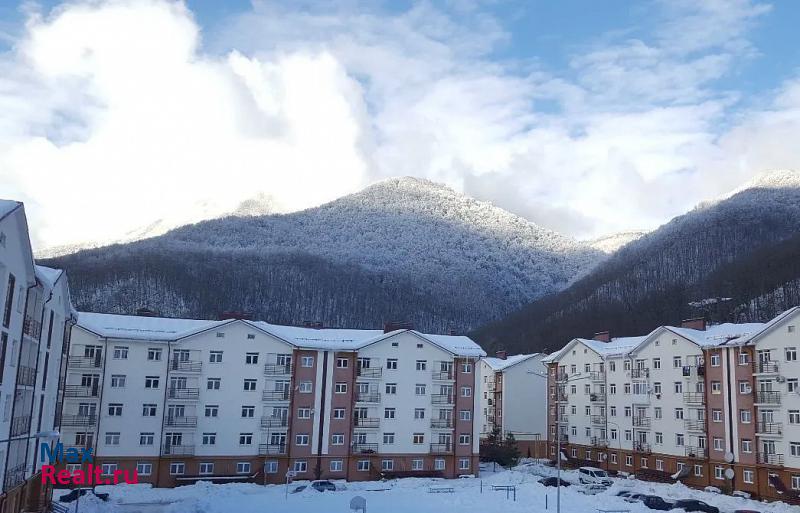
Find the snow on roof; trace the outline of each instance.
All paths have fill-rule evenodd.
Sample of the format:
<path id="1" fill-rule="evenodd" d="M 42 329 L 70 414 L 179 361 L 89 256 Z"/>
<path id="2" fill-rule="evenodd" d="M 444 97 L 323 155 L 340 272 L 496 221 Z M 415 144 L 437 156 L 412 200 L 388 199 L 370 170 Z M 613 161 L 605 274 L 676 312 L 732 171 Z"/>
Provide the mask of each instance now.
<path id="1" fill-rule="evenodd" d="M 426 334 L 415 331 L 413 332 L 425 338 L 456 355 L 471 357 L 481 357 L 486 355 L 486 352 L 475 342 L 469 337 L 461 335 L 448 335 Z"/>
<path id="2" fill-rule="evenodd" d="M 347 329 L 323 328 L 311 328 L 270 324 L 262 321 L 250 321 L 249 323 L 286 341 L 296 346 L 318 349 L 341 350 L 354 350 L 383 337 L 383 330 Z"/>
<path id="3" fill-rule="evenodd" d="M 731 341 L 731 344 L 743 345 L 750 342 L 763 333 L 764 333 L 771 329 L 786 318 L 792 315 L 800 310 L 800 306 L 795 306 L 785 311 L 766 323 L 761 324 L 761 328 L 750 333 L 739 337 Z M 757 324 L 751 324 L 754 326 Z"/>
<path id="4" fill-rule="evenodd" d="M 482 360 L 495 371 L 500 371 L 523 361 L 541 354 L 542 353 L 535 353 L 531 354 L 521 354 L 509 356 L 505 359 L 490 357 L 485 358 Z"/>
<path id="5" fill-rule="evenodd" d="M 765 325 L 764 323 L 744 323 L 740 324 L 728 323 L 714 325 L 710 325 L 704 330 L 698 330 L 687 328 L 666 326 L 664 327 L 702 347 L 709 347 L 723 345 L 730 343 L 737 343 L 737 339 L 747 338 L 752 335 L 761 331 Z"/>
<path id="6" fill-rule="evenodd" d="M 87 312 L 80 312 L 78 318 L 78 325 L 103 337 L 157 341 L 172 341 L 208 329 L 231 321 L 218 321 L 166 318 L 95 313 Z"/>
<path id="7" fill-rule="evenodd" d="M 49 287 L 55 286 L 55 284 L 63 273 L 63 270 L 57 269 L 52 268 L 39 265 L 35 265 L 35 273 L 37 277 L 42 281 Z"/>
<path id="8" fill-rule="evenodd" d="M 20 202 L 15 201 L 11 200 L 6 200 L 0 199 L 0 219 L 4 217 L 19 206 Z"/>
<path id="9" fill-rule="evenodd" d="M 610 342 L 606 342 L 592 339 L 577 339 L 602 356 L 607 357 L 624 355 L 632 350 L 647 338 L 645 336 L 637 336 L 633 337 L 626 337 L 612 338 Z"/>

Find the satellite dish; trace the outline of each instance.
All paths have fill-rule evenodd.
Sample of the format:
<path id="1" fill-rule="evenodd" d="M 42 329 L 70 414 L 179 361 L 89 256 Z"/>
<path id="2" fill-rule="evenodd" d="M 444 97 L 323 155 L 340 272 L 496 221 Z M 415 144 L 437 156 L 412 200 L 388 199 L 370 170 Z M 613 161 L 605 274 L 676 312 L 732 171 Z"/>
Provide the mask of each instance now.
<path id="1" fill-rule="evenodd" d="M 726 479 L 731 480 L 735 477 L 735 472 L 733 469 L 729 468 L 728 468 L 724 471 L 724 475 Z"/>
<path id="2" fill-rule="evenodd" d="M 735 459 L 735 457 L 733 453 L 731 452 L 727 452 L 725 455 L 725 461 L 728 463 L 733 463 Z"/>

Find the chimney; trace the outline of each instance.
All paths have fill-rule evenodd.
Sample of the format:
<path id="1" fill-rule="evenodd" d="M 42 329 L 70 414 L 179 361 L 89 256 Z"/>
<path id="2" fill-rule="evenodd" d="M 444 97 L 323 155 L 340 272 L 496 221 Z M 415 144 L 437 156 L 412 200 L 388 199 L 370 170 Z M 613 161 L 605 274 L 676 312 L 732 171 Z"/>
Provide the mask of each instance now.
<path id="1" fill-rule="evenodd" d="M 702 331 L 706 331 L 706 321 L 704 317 L 695 318 L 687 319 L 681 321 L 681 327 L 691 329 Z"/>
<path id="2" fill-rule="evenodd" d="M 220 316 L 219 320 L 235 319 L 248 320 L 252 320 L 253 316 L 252 313 L 247 312 L 235 311 L 223 311 Z"/>
<path id="3" fill-rule="evenodd" d="M 414 330 L 413 324 L 409 321 L 389 321 L 384 324 L 384 333 L 388 333 L 393 331 L 402 330 Z"/>
<path id="4" fill-rule="evenodd" d="M 307 320 L 303 321 L 303 327 L 317 329 L 322 329 L 324 325 L 323 326 L 323 322 L 319 321 L 314 321 Z"/>
<path id="5" fill-rule="evenodd" d="M 149 317 L 157 317 L 158 313 L 155 311 L 145 307 L 141 308 L 136 309 L 136 316 Z"/>
<path id="6" fill-rule="evenodd" d="M 611 338 L 610 337 L 610 332 L 608 331 L 604 331 L 600 332 L 594 334 L 593 340 L 595 340 L 605 342 L 610 342 Z"/>
<path id="7" fill-rule="evenodd" d="M 458 335 L 458 331 L 455 329 L 450 329 L 448 334 L 451 336 L 456 336 Z"/>
<path id="8" fill-rule="evenodd" d="M 507 351 L 505 350 L 500 350 L 496 351 L 496 356 L 498 359 L 505 360 L 507 359 Z"/>

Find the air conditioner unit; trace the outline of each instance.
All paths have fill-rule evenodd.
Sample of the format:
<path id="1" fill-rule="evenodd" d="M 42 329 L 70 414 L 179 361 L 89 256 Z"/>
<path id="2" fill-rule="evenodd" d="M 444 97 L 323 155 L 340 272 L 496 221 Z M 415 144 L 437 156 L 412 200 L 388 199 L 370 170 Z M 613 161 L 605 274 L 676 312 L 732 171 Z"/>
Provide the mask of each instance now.
<path id="1" fill-rule="evenodd" d="M 786 378 L 783 376 L 778 376 L 777 375 L 776 380 L 778 383 L 782 383 L 785 382 Z"/>

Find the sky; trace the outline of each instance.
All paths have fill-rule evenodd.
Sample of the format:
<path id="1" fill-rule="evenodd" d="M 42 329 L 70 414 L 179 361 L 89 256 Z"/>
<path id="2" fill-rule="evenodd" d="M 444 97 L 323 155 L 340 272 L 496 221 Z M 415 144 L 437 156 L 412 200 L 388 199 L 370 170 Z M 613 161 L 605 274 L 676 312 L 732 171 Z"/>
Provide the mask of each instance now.
<path id="1" fill-rule="evenodd" d="M 35 247 L 116 240 L 230 212 L 246 199 L 260 198 L 278 213 L 313 207 L 392 176 L 428 178 L 578 239 L 633 229 L 652 229 L 708 199 L 719 196 L 768 169 L 800 169 L 800 49 L 794 32 L 800 20 L 800 2 L 743 0 L 563 1 L 346 1 L 77 0 L 65 2 L 0 2 L 0 197 L 25 201 Z"/>

